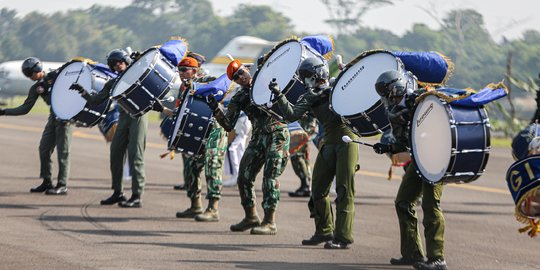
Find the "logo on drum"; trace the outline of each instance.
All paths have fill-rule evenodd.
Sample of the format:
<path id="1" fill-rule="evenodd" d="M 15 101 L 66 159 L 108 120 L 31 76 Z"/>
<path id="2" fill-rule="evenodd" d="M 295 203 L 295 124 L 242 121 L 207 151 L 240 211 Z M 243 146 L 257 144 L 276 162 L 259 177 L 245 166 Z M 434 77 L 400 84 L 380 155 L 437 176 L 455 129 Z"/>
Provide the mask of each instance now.
<path id="1" fill-rule="evenodd" d="M 287 48 L 286 50 L 277 56 L 272 60 L 267 63 L 266 67 L 268 67 L 273 63 L 276 61 L 285 54 L 289 52 L 290 50 L 290 48 Z"/>
<path id="2" fill-rule="evenodd" d="M 361 66 L 351 77 L 341 88 L 342 91 L 350 85 L 350 83 L 352 83 L 357 76 L 364 70 L 364 66 Z"/>
<path id="3" fill-rule="evenodd" d="M 425 112 L 424 111 L 420 117 L 417 121 L 417 125 L 415 126 L 419 127 L 421 124 L 433 109 L 433 104 L 432 102 L 428 108 L 427 108 Z"/>

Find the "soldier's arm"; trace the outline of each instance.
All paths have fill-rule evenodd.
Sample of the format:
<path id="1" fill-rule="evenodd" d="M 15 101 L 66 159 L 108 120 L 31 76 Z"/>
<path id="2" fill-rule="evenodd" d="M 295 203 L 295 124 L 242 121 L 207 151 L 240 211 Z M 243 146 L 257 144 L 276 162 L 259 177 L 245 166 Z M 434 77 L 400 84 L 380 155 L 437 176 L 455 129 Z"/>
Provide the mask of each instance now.
<path id="1" fill-rule="evenodd" d="M 98 105 L 110 98 L 112 87 L 114 84 L 114 79 L 110 80 L 106 83 L 101 91 L 97 93 L 91 94 L 86 91 L 81 95 L 89 104 L 89 105 L 94 106 Z"/>
<path id="2" fill-rule="evenodd" d="M 280 95 L 277 99 L 278 105 L 283 114 L 284 119 L 288 121 L 293 122 L 299 119 L 311 109 L 312 101 L 304 95 L 301 99 L 297 104 L 293 106 L 287 99 L 285 95 Z"/>
<path id="3" fill-rule="evenodd" d="M 28 93 L 28 95 L 23 104 L 15 108 L 7 109 L 5 109 L 5 115 L 17 116 L 18 115 L 24 115 L 28 113 L 32 109 L 36 102 L 39 96 L 36 90 L 36 89 L 40 84 L 42 82 L 38 82 L 31 87 Z"/>
<path id="4" fill-rule="evenodd" d="M 223 128 L 228 132 L 233 130 L 238 119 L 240 115 L 244 101 L 235 95 L 231 100 L 229 104 L 226 113 L 221 105 L 214 111 L 214 117 Z"/>

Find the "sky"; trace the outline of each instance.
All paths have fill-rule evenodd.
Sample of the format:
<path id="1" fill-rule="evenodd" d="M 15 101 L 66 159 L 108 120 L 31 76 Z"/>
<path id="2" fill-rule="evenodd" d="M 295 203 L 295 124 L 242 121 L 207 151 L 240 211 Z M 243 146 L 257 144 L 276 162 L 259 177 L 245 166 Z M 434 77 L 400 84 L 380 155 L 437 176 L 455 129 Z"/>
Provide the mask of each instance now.
<path id="1" fill-rule="evenodd" d="M 468 8 L 476 10 L 483 15 L 487 29 L 496 41 L 500 41 L 503 35 L 509 39 L 521 38 L 523 31 L 530 29 L 540 31 L 540 16 L 536 15 L 540 9 L 540 0 L 459 0 L 394 0 L 395 4 L 390 6 L 380 7 L 369 11 L 363 18 L 363 22 L 366 26 L 388 30 L 396 34 L 401 35 L 411 28 L 414 23 L 423 23 L 434 29 L 438 28 L 437 21 L 422 9 L 434 10 L 438 18 L 444 17 L 449 10 Z M 290 18 L 297 31 L 304 31 L 310 33 L 327 33 L 332 34 L 333 30 L 324 22 L 329 16 L 328 12 L 320 0 L 211 0 L 216 13 L 223 16 L 230 15 L 239 4 L 266 4 Z M 34 11 L 39 11 L 45 13 L 50 13 L 58 11 L 66 11 L 70 9 L 84 9 L 96 4 L 119 7 L 129 5 L 132 0 L 49 0 L 45 1 L 31 0 L 0 0 L 0 7 L 14 9 L 21 15 Z"/>

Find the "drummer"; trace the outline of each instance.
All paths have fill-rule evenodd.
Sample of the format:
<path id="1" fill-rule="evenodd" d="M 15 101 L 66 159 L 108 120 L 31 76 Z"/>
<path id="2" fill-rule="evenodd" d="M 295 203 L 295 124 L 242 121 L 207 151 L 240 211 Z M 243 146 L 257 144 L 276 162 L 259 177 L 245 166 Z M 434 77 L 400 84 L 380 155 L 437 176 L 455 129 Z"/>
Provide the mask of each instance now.
<path id="1" fill-rule="evenodd" d="M 358 146 L 342 142 L 342 136 L 356 137 L 345 124 L 340 117 L 332 112 L 329 107 L 330 98 L 329 71 L 327 63 L 319 58 L 311 57 L 304 60 L 300 65 L 298 73 L 308 91 L 296 105 L 291 105 L 273 80 L 268 87 L 277 98 L 279 107 L 288 121 L 295 121 L 311 110 L 323 128 L 324 140 L 315 163 L 313 174 L 313 188 L 309 207 L 314 216 L 316 230 L 314 235 L 309 239 L 301 241 L 303 245 L 316 245 L 326 242 L 324 249 L 347 249 L 353 242 L 352 230 L 354 219 L 354 178 L 358 157 Z M 336 219 L 334 227 L 329 194 L 334 177 L 336 178 Z"/>
<path id="2" fill-rule="evenodd" d="M 141 197 L 144 191 L 145 178 L 144 165 L 144 154 L 146 142 L 146 136 L 148 124 L 148 113 L 137 118 L 133 118 L 121 108 L 117 128 L 112 140 L 110 148 L 110 166 L 112 181 L 113 194 L 109 197 L 100 201 L 101 205 L 112 205 L 117 203 L 121 207 L 131 208 L 136 207 L 142 207 L 142 202 Z M 100 92 L 94 94 L 90 94 L 79 84 L 74 83 L 70 88 L 79 92 L 83 98 L 87 100 L 90 105 L 98 105 L 110 98 L 114 84 L 122 76 L 120 76 L 132 62 L 132 58 L 123 49 L 114 49 L 107 54 L 107 63 L 110 69 L 119 74 L 117 78 L 108 81 Z M 132 180 L 132 196 L 127 200 L 123 192 L 123 173 L 124 161 L 126 157 L 126 149 Z M 154 105 L 154 110 L 161 111 L 167 115 L 172 115 L 172 110 L 162 106 L 158 101 Z M 139 55 L 138 52 L 134 52 L 133 56 Z"/>
<path id="3" fill-rule="evenodd" d="M 69 151 L 73 129 L 72 124 L 68 122 L 57 119 L 51 108 L 47 123 L 42 134 L 39 146 L 40 168 L 40 176 L 43 180 L 40 185 L 30 189 L 30 192 L 44 192 L 48 195 L 67 195 L 67 184 L 69 176 Z M 57 70 L 47 73 L 43 69 L 41 61 L 37 58 L 33 57 L 29 57 L 22 62 L 22 72 L 26 77 L 35 82 L 29 90 L 28 95 L 23 104 L 15 108 L 5 109 L 0 109 L 0 115 L 7 115 L 11 116 L 24 115 L 30 112 L 40 96 L 50 107 L 50 89 L 54 83 L 58 75 L 59 71 Z M 59 170 L 57 178 L 57 185 L 53 188 L 52 179 L 52 163 L 51 156 L 55 147 L 58 155 L 58 164 Z"/>
<path id="4" fill-rule="evenodd" d="M 222 174 L 223 166 L 227 144 L 227 133 L 218 123 L 214 123 L 207 140 L 205 151 L 202 155 L 194 157 L 183 155 L 184 161 L 184 179 L 187 191 L 187 195 L 191 201 L 191 206 L 184 211 L 175 213 L 177 218 L 195 218 L 196 221 L 207 222 L 215 222 L 219 221 L 219 216 L 218 205 L 221 197 L 222 183 Z M 189 83 L 183 83 L 183 88 L 180 95 L 185 98 L 188 91 L 193 91 L 193 80 L 198 72 L 199 66 L 198 61 L 192 57 L 185 57 L 179 64 L 180 77 L 184 80 L 189 80 Z M 202 188 L 202 184 L 200 174 L 204 168 L 207 186 L 207 193 L 206 197 L 209 201 L 208 206 L 203 213 L 202 208 L 201 196 Z"/>
<path id="5" fill-rule="evenodd" d="M 443 188 L 442 182 L 438 182 L 432 185 L 422 180 L 416 172 L 416 164 L 409 164 L 404 175 L 395 200 L 395 206 L 399 222 L 401 238 L 401 258 L 392 258 L 389 262 L 393 265 L 413 265 L 415 269 L 438 270 L 448 269 L 444 256 L 444 236 L 445 222 L 440 204 Z M 379 143 L 375 144 L 373 148 L 376 153 L 383 154 L 388 152 L 395 153 L 406 151 L 409 146 L 408 133 L 409 122 L 411 121 L 415 98 L 426 90 L 417 90 L 407 94 L 407 82 L 403 75 L 396 71 L 388 71 L 381 74 L 376 81 L 375 87 L 387 111 L 388 119 L 391 125 L 393 135 L 396 139 L 393 144 L 387 145 Z M 425 261 L 420 235 L 418 229 L 416 212 L 413 208 L 421 195 L 422 201 L 424 233 L 426 241 L 427 261 Z"/>
<path id="6" fill-rule="evenodd" d="M 238 187 L 245 216 L 239 223 L 230 226 L 230 231 L 244 231 L 251 229 L 250 234 L 275 235 L 277 231 L 275 220 L 275 213 L 280 195 L 278 178 L 282 173 L 286 166 L 288 158 L 289 136 L 287 125 L 276 120 L 261 109 L 251 103 L 250 94 L 252 83 L 252 78 L 247 67 L 237 60 L 233 60 L 227 67 L 227 76 L 242 87 L 231 99 L 226 112 L 222 108 L 212 96 L 208 99 L 210 108 L 214 109 L 214 117 L 229 132 L 233 129 L 242 111 L 246 113 L 253 126 L 252 136 L 247 148 L 240 162 L 238 181 Z M 264 165 L 263 180 L 263 199 L 262 206 L 264 210 L 264 218 L 261 224 L 256 209 L 254 182 L 258 173 Z"/>

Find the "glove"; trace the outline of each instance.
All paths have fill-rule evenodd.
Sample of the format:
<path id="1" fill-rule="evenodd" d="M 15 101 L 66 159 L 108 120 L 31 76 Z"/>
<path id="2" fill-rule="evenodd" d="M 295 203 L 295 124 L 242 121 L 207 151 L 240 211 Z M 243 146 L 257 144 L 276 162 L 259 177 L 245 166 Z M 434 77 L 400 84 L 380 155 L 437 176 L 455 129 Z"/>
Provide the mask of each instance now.
<path id="1" fill-rule="evenodd" d="M 277 83 L 275 78 L 273 78 L 271 82 L 270 82 L 268 87 L 274 96 L 277 97 L 280 95 L 281 95 L 281 91 Z"/>
<path id="2" fill-rule="evenodd" d="M 5 115 L 6 114 L 5 109 L 0 109 L 0 116 L 3 115 Z"/>
<path id="3" fill-rule="evenodd" d="M 212 111 L 216 111 L 218 107 L 219 106 L 217 101 L 214 96 L 214 95 L 211 94 L 206 97 L 206 101 L 209 106 L 212 110 Z"/>
<path id="4" fill-rule="evenodd" d="M 389 152 L 391 149 L 390 145 L 383 144 L 379 143 L 376 143 L 373 147 L 374 152 L 378 154 L 383 154 Z"/>
<path id="5" fill-rule="evenodd" d="M 140 59 L 141 53 L 138 51 L 134 51 L 130 54 L 130 58 L 134 60 L 137 60 L 139 57 Z"/>
<path id="6" fill-rule="evenodd" d="M 85 91 L 84 87 L 81 85 L 77 83 L 73 83 L 69 88 L 70 90 L 74 90 L 80 92 L 78 93 L 83 94 Z"/>

